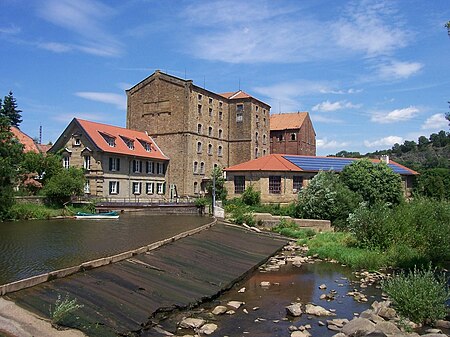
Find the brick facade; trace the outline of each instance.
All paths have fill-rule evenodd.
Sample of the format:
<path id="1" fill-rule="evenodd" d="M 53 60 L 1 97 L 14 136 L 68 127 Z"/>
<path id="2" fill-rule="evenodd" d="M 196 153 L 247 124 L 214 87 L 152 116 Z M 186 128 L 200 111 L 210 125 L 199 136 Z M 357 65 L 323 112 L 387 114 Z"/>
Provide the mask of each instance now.
<path id="1" fill-rule="evenodd" d="M 178 196 L 196 196 L 204 192 L 208 180 L 215 166 L 226 167 L 250 160 L 269 153 L 270 149 L 269 136 L 269 124 L 270 106 L 240 91 L 236 93 L 218 94 L 197 86 L 190 80 L 185 80 L 157 71 L 127 91 L 127 128 L 148 132 L 170 159 L 170 164 L 167 177 L 171 185 L 175 185 Z"/>

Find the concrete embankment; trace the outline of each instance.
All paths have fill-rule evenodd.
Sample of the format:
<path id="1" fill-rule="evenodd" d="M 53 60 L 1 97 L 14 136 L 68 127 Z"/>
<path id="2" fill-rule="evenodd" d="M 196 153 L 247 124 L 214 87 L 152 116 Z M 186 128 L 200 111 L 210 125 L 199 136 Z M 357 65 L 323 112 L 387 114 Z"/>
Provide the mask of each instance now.
<path id="1" fill-rule="evenodd" d="M 77 273 L 64 278 L 54 280 L 7 295 L 18 304 L 44 317 L 49 316 L 49 307 L 54 304 L 58 295 L 76 298 L 84 307 L 72 315 L 64 324 L 81 330 L 89 335 L 95 336 L 127 333 L 140 330 L 156 312 L 178 308 L 189 307 L 217 295 L 222 291 L 228 288 L 237 280 L 263 262 L 286 244 L 287 240 L 278 237 L 255 233 L 233 226 L 218 224 L 208 229 L 141 254 L 135 255 L 119 262 Z"/>

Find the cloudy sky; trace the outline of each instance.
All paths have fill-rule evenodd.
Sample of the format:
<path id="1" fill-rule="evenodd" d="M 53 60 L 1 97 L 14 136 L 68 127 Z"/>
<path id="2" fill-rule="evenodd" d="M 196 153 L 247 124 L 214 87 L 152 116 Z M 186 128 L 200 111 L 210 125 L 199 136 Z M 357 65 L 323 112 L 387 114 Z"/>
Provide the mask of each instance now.
<path id="1" fill-rule="evenodd" d="M 217 93 L 241 89 L 271 105 L 272 113 L 306 111 L 310 113 L 316 131 L 319 155 L 333 154 L 341 150 L 367 152 L 385 148 L 448 128 L 443 114 L 449 110 L 450 90 L 450 38 L 444 25 L 450 18 L 450 4 L 448 0 L 384 0 L 330 1 L 326 0 L 190 1 L 137 0 L 125 1 L 65 0 L 0 0 L 0 97 L 12 90 L 23 113 L 22 130 L 33 137 L 39 136 L 39 126 L 43 125 L 43 142 L 55 141 L 72 117 L 125 126 L 126 106 L 126 90 L 158 69 L 182 78 L 192 79 L 194 83 Z"/>

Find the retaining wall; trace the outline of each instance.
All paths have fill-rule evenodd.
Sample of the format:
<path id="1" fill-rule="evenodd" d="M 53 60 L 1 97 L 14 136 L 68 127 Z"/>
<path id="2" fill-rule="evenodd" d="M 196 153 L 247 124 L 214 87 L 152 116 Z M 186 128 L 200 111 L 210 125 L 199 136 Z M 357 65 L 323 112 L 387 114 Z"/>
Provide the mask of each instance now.
<path id="1" fill-rule="evenodd" d="M 255 220 L 259 226 L 266 228 L 271 228 L 279 224 L 281 219 L 285 219 L 287 221 L 292 221 L 296 223 L 299 227 L 307 229 L 312 229 L 318 232 L 327 231 L 333 231 L 331 226 L 331 222 L 328 220 L 304 219 L 300 219 L 292 218 L 288 216 L 274 216 L 269 213 L 254 213 L 253 215 Z"/>

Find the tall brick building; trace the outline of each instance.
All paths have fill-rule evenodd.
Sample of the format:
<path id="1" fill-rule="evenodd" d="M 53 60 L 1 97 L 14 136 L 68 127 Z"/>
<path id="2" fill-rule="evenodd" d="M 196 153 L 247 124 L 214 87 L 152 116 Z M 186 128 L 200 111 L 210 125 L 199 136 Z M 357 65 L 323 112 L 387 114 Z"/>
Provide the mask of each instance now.
<path id="1" fill-rule="evenodd" d="M 197 86 L 190 80 L 185 80 L 157 71 L 127 91 L 127 128 L 148 132 L 170 159 L 168 170 L 168 181 L 175 186 L 177 195 L 182 196 L 193 196 L 202 193 L 215 166 L 228 167 L 269 154 L 270 149 L 269 136 L 270 106 L 242 91 L 218 94 Z"/>
<path id="2" fill-rule="evenodd" d="M 316 135 L 310 118 L 308 112 L 298 112 L 296 113 L 290 113 L 274 114 L 270 116 L 270 153 L 275 154 L 275 153 L 282 154 L 303 155 L 316 156 Z"/>

